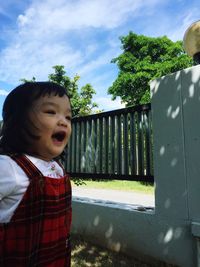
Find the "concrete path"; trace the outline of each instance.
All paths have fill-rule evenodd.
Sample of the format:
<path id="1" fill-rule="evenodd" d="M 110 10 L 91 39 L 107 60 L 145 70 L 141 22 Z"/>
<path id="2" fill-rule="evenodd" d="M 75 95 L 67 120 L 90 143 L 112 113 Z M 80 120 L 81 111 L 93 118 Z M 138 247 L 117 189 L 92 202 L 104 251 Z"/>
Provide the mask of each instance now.
<path id="1" fill-rule="evenodd" d="M 73 186 L 72 191 L 73 200 L 80 201 L 85 201 L 93 203 L 108 204 L 120 204 L 120 205 L 124 204 L 129 207 L 135 208 L 139 210 L 144 208 L 145 209 L 154 209 L 155 205 L 155 203 L 154 194 L 144 194 L 135 192 L 131 192 L 115 190 L 99 189 L 95 189 L 87 188 L 79 186 Z"/>

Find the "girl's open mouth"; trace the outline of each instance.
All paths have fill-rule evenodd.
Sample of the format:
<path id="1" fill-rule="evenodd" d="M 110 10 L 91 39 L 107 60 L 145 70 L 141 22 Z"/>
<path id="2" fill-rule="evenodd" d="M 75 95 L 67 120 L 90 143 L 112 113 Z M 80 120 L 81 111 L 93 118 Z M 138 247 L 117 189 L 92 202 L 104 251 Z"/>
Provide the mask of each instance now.
<path id="1" fill-rule="evenodd" d="M 54 142 L 59 142 L 57 143 L 63 142 L 64 138 L 65 140 L 66 134 L 64 131 L 59 131 L 61 132 L 57 132 L 52 135 L 52 138 Z"/>

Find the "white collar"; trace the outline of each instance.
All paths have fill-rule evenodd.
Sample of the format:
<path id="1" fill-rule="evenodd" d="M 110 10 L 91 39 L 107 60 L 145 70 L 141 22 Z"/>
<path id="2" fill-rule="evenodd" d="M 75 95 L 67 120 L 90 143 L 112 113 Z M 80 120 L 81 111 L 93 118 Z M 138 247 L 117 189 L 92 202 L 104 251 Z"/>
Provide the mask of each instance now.
<path id="1" fill-rule="evenodd" d="M 32 163 L 37 165 L 37 163 L 41 163 L 45 165 L 49 165 L 50 163 L 54 162 L 54 160 L 46 161 L 42 159 L 32 156 L 25 154 L 25 155 Z"/>

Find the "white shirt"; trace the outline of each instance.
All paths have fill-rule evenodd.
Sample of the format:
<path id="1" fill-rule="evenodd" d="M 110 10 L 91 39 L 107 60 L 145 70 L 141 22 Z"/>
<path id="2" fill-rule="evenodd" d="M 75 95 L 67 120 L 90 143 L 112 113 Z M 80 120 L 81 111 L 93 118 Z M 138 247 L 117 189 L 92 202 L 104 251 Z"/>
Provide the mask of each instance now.
<path id="1" fill-rule="evenodd" d="M 29 184 L 29 179 L 25 173 L 17 163 L 8 156 L 4 155 L 0 155 L 0 223 L 6 223 L 10 221 L 14 212 L 18 206 Z M 40 170 L 43 175 L 53 178 L 59 178 L 63 176 L 63 171 L 57 162 L 53 161 L 47 162 L 43 160 L 30 156 L 26 155 L 29 160 Z"/>

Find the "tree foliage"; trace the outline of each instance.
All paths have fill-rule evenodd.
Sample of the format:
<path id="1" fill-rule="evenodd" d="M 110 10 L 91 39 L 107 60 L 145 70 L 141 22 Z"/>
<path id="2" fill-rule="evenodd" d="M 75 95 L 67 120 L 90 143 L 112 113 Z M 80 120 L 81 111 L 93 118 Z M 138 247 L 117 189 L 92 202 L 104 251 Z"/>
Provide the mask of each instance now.
<path id="1" fill-rule="evenodd" d="M 72 109 L 73 116 L 81 116 L 88 115 L 93 113 L 93 108 L 98 107 L 96 103 L 92 101 L 93 96 L 96 92 L 90 84 L 87 84 L 84 86 L 79 90 L 78 86 L 78 82 L 80 78 L 80 76 L 76 75 L 71 79 L 70 77 L 66 75 L 66 72 L 63 65 L 55 65 L 57 66 L 53 66 L 54 72 L 54 73 L 49 74 L 48 77 L 49 81 L 57 83 L 66 88 L 67 91 L 71 101 Z M 21 81 L 26 82 L 30 81 L 35 83 L 36 79 L 34 76 L 31 80 L 23 79 L 21 79 Z"/>
<path id="2" fill-rule="evenodd" d="M 49 75 L 49 80 L 53 82 L 55 82 L 61 85 L 67 89 L 71 102 L 73 109 L 73 116 L 82 116 L 92 114 L 94 108 L 99 106 L 94 102 L 92 102 L 92 98 L 95 93 L 96 93 L 92 86 L 89 84 L 87 84 L 81 88 L 79 93 L 78 82 L 81 76 L 75 75 L 73 79 L 71 79 L 66 75 L 66 71 L 64 70 L 64 66 L 60 65 L 55 65 L 57 66 L 53 66 L 54 72 L 54 73 Z"/>
<path id="3" fill-rule="evenodd" d="M 192 66 L 193 62 L 192 58 L 186 55 L 183 49 L 182 42 L 180 41 L 174 42 L 165 36 L 156 38 L 149 37 L 142 35 L 138 35 L 132 32 L 131 32 L 126 36 L 120 37 L 123 51 L 122 54 L 112 60 L 111 63 L 116 63 L 119 69 L 119 73 L 117 78 L 107 92 L 112 95 L 113 101 L 117 96 L 121 97 L 122 102 L 126 103 L 127 106 L 147 103 L 150 102 L 150 96 L 149 81 L 174 72 Z"/>

